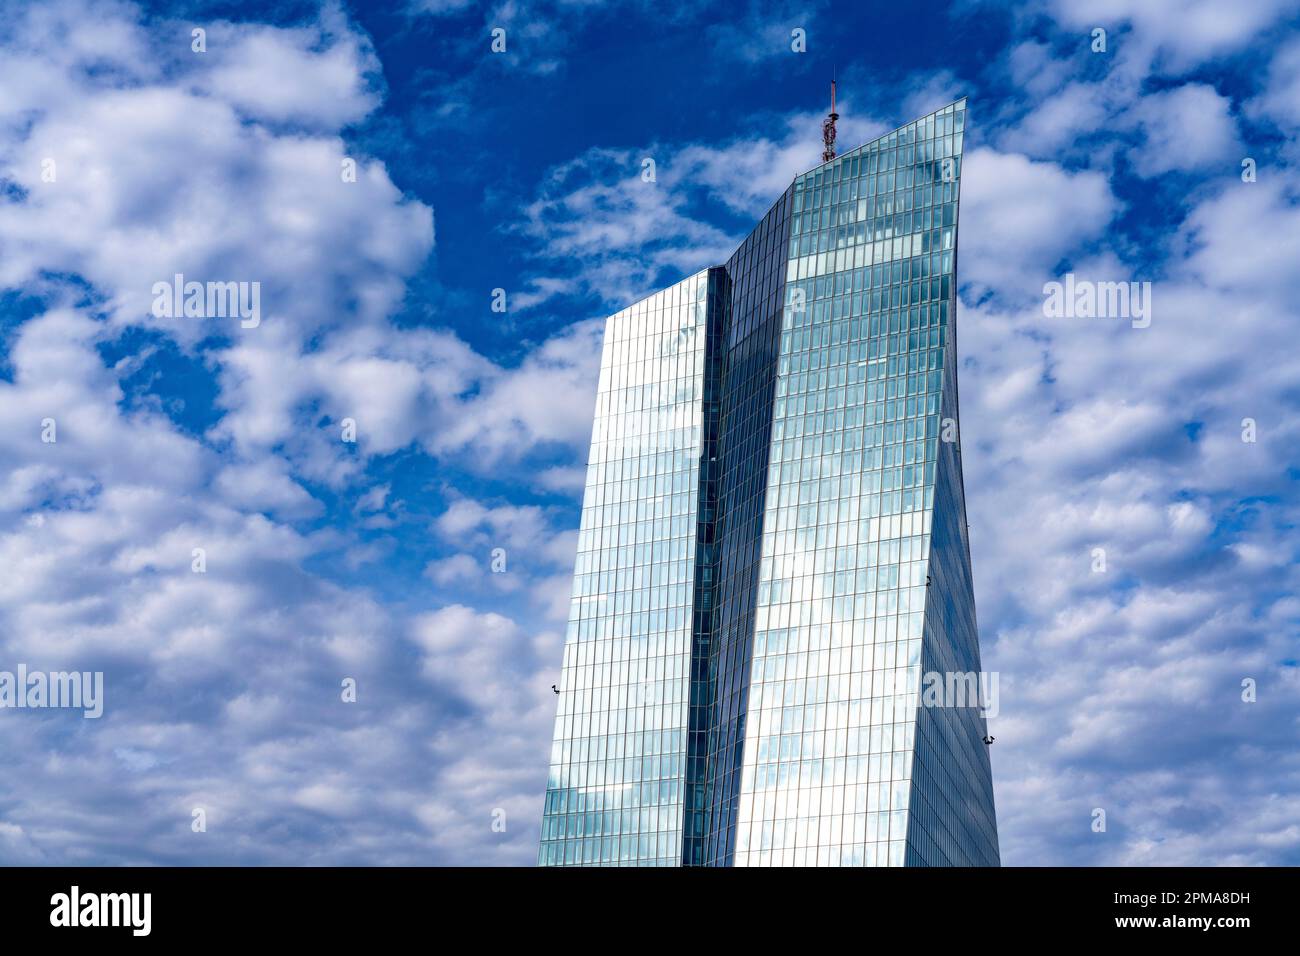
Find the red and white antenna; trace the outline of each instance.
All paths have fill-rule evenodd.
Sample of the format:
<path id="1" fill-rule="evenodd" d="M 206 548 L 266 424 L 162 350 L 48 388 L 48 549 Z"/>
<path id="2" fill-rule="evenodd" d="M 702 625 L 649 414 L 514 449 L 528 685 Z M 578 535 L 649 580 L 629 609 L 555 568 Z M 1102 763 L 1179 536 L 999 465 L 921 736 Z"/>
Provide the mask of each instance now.
<path id="1" fill-rule="evenodd" d="M 836 111 L 835 101 L 836 93 L 836 82 L 832 78 L 831 87 L 831 111 L 823 122 L 822 129 L 824 148 L 822 158 L 823 162 L 828 162 L 836 158 L 835 146 L 836 134 L 836 125 L 839 115 Z"/>

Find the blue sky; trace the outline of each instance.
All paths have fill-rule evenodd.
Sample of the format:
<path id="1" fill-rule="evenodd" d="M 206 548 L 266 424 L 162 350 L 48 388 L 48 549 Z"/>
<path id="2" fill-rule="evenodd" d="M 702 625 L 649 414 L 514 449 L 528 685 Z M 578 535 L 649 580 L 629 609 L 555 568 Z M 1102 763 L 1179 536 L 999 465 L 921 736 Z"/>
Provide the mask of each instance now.
<path id="1" fill-rule="evenodd" d="M 604 314 L 727 256 L 797 172 L 817 164 L 830 74 L 839 76 L 840 144 L 848 148 L 964 94 L 971 108 L 963 182 L 958 335 L 966 476 L 984 664 L 1002 675 L 992 763 L 1005 864 L 1300 864 L 1296 547 L 1300 358 L 1294 343 L 1300 255 L 1300 5 L 1293 1 L 1115 0 L 1077 2 L 739 5 L 431 0 L 385 11 L 335 4 L 142 6 L 57 0 L 0 10 L 0 666 L 105 671 L 105 716 L 96 722 L 66 711 L 0 711 L 0 863 L 532 863 L 535 851 Z M 1043 316 L 1043 285 L 1070 273 L 1096 281 L 1152 281 L 1152 325 Z M 260 282 L 262 323 L 151 315 L 151 286 L 180 272 L 195 280 Z M 506 53 L 490 52 L 492 28 L 506 29 Z M 657 184 L 639 180 L 644 158 L 656 160 Z M 44 418 L 57 421 L 58 442 L 40 441 Z M 345 677 L 357 680 L 356 703 L 339 699 Z M 793 29 L 806 30 L 807 52 L 791 51 Z"/>

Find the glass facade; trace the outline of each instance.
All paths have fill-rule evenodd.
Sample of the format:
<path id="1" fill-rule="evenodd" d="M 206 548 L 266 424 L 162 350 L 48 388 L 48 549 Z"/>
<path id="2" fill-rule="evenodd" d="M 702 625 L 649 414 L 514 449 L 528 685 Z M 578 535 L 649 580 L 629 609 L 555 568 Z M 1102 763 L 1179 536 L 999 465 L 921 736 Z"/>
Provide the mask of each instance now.
<path id="1" fill-rule="evenodd" d="M 742 763 L 741 751 L 748 711 L 748 686 L 772 413 L 781 322 L 789 206 L 788 192 L 719 272 L 725 294 L 721 310 L 719 384 L 723 410 L 719 424 L 717 510 L 710 575 L 714 588 L 696 599 L 713 607 L 709 640 L 701 642 L 693 684 L 692 739 L 704 746 L 692 763 L 692 796 L 702 795 L 700 811 L 687 820 L 686 865 L 726 865 L 732 851 Z"/>
<path id="2" fill-rule="evenodd" d="M 976 701 L 922 704 L 922 675 L 980 672 L 960 459 L 954 338 L 956 238 L 965 102 L 961 100 L 799 176 L 730 260 L 609 319 L 540 859 L 543 864 L 825 865 L 998 865 L 997 835 L 984 721 Z M 679 335 L 674 322 L 647 321 L 660 297 L 693 302 L 690 370 L 620 366 L 618 345 L 633 336 Z M 661 417 L 689 419 L 694 430 L 683 456 L 649 464 L 608 436 L 643 431 Z M 661 674 L 653 688 L 662 711 L 616 710 L 649 674 Z M 681 501 L 652 506 L 656 486 L 637 483 L 646 466 L 683 488 Z M 670 616 L 665 630 L 623 615 L 650 602 Z M 679 524 L 643 528 L 638 505 L 665 509 Z M 645 400 L 608 400 L 607 390 L 647 389 Z"/>
<path id="3" fill-rule="evenodd" d="M 708 312 L 708 274 L 706 270 L 611 316 L 607 322 L 576 564 L 539 860 L 546 865 L 679 865 L 681 860 L 691 648 Z"/>

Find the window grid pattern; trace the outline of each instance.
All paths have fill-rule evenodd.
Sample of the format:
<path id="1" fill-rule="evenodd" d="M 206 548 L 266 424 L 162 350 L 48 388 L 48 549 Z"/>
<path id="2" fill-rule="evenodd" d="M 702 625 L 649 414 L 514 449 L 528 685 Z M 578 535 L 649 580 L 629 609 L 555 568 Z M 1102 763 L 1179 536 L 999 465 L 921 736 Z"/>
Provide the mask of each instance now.
<path id="1" fill-rule="evenodd" d="M 789 195 L 787 191 L 726 264 L 727 289 L 724 319 L 726 348 L 722 371 L 723 412 L 719 440 L 720 469 L 713 628 L 700 696 L 703 706 L 692 711 L 708 754 L 702 765 L 705 802 L 700 837 L 688 840 L 684 863 L 723 866 L 731 865 L 740 788 L 741 748 L 746 726 L 756 591 L 784 289 L 784 275 L 789 229 Z"/>
<path id="2" fill-rule="evenodd" d="M 797 178 L 730 260 L 616 314 L 607 325 L 539 861 L 546 865 L 998 865 L 998 848 L 985 725 L 977 707 L 918 707 L 922 672 L 980 671 L 956 418 L 955 257 L 965 100 L 961 100 Z"/>
<path id="3" fill-rule="evenodd" d="M 706 344 L 702 402 L 702 436 L 696 554 L 696 579 L 694 600 L 690 696 L 688 717 L 687 776 L 683 825 L 683 865 L 699 865 L 703 860 L 705 839 L 710 830 L 708 771 L 710 733 L 715 686 L 711 654 L 713 643 L 717 594 L 718 513 L 722 466 L 719 443 L 722 418 L 724 325 L 730 286 L 725 268 L 709 269 L 708 306 L 708 339 Z"/>
<path id="4" fill-rule="evenodd" d="M 927 593 L 928 564 L 947 345 L 953 310 L 957 204 L 965 102 L 960 101 L 799 177 L 794 184 L 785 299 L 774 410 L 734 864 L 900 866 L 908 862 L 909 814 Z"/>
<path id="5" fill-rule="evenodd" d="M 988 730 L 979 708 L 950 706 L 918 708 L 911 797 L 908 814 L 907 865 L 995 866 L 1000 864 L 989 753 L 982 741 Z M 929 567 L 932 584 L 928 590 L 922 653 L 922 673 L 981 673 L 958 432 L 956 441 L 939 443 Z M 954 341 L 945 356 L 942 420 L 959 421 Z"/>
<path id="6" fill-rule="evenodd" d="M 705 366 L 708 276 L 705 270 L 614 315 L 607 321 L 577 555 L 539 857 L 542 865 L 680 865 L 701 440 L 701 399 Z"/>

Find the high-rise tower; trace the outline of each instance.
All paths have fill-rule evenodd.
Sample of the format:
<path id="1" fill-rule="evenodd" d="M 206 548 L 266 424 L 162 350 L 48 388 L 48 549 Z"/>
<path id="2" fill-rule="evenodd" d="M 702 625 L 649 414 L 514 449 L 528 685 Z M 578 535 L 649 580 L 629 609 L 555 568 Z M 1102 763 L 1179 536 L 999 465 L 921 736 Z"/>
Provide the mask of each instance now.
<path id="1" fill-rule="evenodd" d="M 954 318 L 957 216 L 966 103 L 962 99 L 799 176 L 725 265 L 707 269 L 610 317 L 607 324 L 539 858 L 546 865 L 997 865 L 999 858 L 985 721 L 976 699 L 921 693 L 936 678 L 949 689 L 981 674 L 959 444 Z"/>

